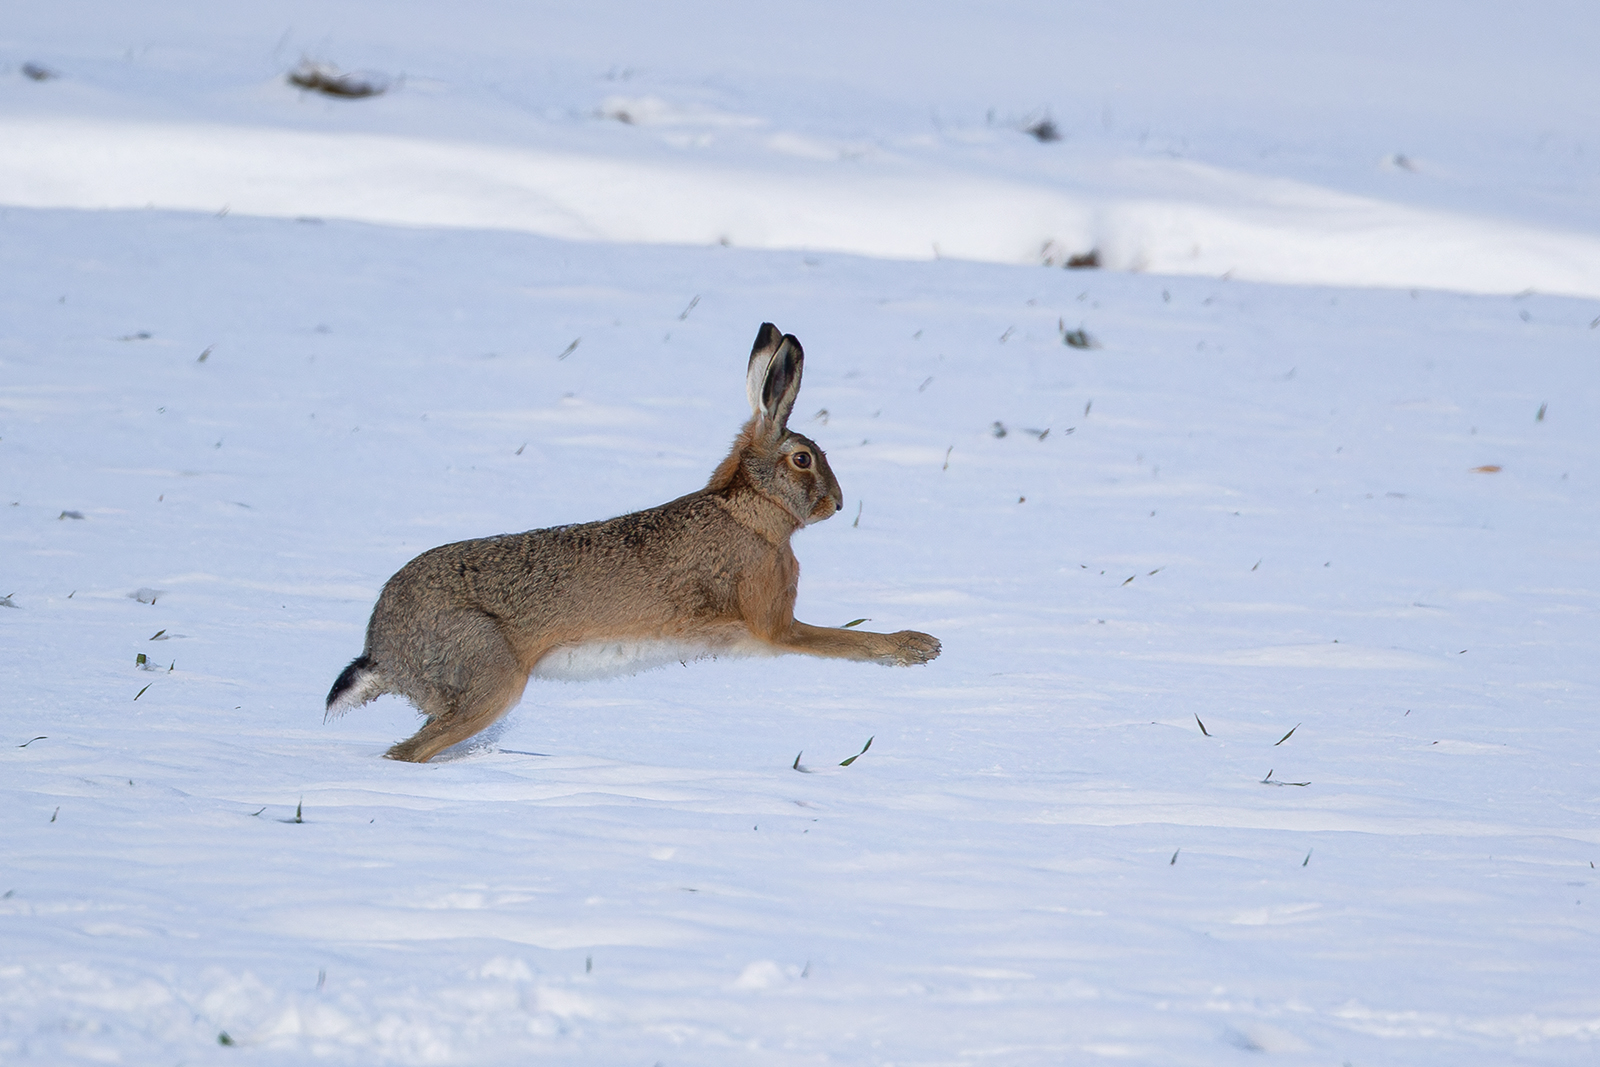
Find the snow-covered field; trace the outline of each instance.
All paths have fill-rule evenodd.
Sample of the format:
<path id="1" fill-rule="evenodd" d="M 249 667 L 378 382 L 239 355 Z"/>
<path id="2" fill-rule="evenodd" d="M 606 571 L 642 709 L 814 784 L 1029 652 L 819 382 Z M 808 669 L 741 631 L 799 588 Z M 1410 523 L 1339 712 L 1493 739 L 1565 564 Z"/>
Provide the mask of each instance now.
<path id="1" fill-rule="evenodd" d="M 300 4 L 246 11 L 78 2 L 11 12 L 0 32 L 0 713 L 0 1063 L 477 1064 L 1593 1063 L 1600 1045 L 1600 732 L 1600 548 L 1600 128 L 1599 19 L 1584 4 L 1265 7 L 1259 4 L 775 9 Z M 824 446 L 848 498 L 843 514 L 797 535 L 802 620 L 936 633 L 945 654 L 910 671 L 800 658 L 706 662 L 590 684 L 536 683 L 500 728 L 428 766 L 380 759 L 416 722 L 392 697 L 325 726 L 321 699 L 353 654 L 380 584 L 414 553 L 447 540 L 621 514 L 698 488 L 745 417 L 744 358 L 763 319 L 800 336 L 809 359 L 794 425 Z M 282 79 L 304 54 L 394 79 L 386 95 L 342 102 L 298 93 Z M 1109 270 L 1044 267 L 1095 248 Z M 1020 132 L 1049 116 L 1061 141 Z"/>

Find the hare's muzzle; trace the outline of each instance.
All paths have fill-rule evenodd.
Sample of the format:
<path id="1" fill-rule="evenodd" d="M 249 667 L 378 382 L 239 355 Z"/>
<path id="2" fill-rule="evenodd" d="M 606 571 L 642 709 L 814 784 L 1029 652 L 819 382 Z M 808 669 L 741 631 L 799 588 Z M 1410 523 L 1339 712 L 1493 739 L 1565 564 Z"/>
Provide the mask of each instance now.
<path id="1" fill-rule="evenodd" d="M 811 522 L 822 521 L 841 511 L 843 507 L 842 491 L 836 488 L 834 492 L 821 498 L 814 507 L 811 516 Z"/>

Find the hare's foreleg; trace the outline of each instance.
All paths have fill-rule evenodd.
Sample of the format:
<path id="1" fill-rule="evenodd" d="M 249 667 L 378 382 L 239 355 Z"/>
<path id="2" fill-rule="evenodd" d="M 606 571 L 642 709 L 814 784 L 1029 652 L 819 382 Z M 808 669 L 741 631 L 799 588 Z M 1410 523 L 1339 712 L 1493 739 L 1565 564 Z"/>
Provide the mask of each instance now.
<path id="1" fill-rule="evenodd" d="M 774 642 L 785 651 L 825 657 L 872 661 L 894 665 L 914 665 L 928 662 L 940 655 L 941 643 L 931 635 L 910 630 L 887 634 L 851 629 L 818 627 L 796 621 Z"/>
<path id="2" fill-rule="evenodd" d="M 430 699 L 417 702 L 428 718 L 421 729 L 410 738 L 391 747 L 387 753 L 388 758 L 412 762 L 425 762 L 443 750 L 474 735 L 492 724 L 519 702 L 530 674 L 491 620 L 484 619 L 482 628 L 468 647 L 457 649 L 459 662 L 455 668 L 464 683 L 461 688 L 437 693 Z"/>
<path id="3" fill-rule="evenodd" d="M 940 655 L 941 643 L 933 636 L 912 630 L 888 634 L 845 628 L 817 627 L 793 619 L 794 585 L 798 577 L 798 565 L 790 554 L 789 558 L 773 557 L 768 567 L 754 567 L 741 583 L 738 591 L 741 620 L 753 636 L 778 652 L 876 662 L 891 665 L 913 665 L 926 663 Z"/>

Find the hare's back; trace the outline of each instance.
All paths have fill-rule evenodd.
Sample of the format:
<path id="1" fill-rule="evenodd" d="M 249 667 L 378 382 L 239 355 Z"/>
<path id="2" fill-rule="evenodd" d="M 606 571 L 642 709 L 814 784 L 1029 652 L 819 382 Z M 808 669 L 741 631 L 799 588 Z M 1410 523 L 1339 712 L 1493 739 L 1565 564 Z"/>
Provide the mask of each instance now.
<path id="1" fill-rule="evenodd" d="M 545 677 L 594 678 L 718 654 L 735 654 L 749 641 L 738 619 L 739 558 L 750 550 L 742 541 L 750 536 L 713 500 L 692 495 L 659 507 L 598 522 L 550 528 L 454 543 L 422 553 L 391 580 L 376 611 L 410 633 L 445 628 L 451 615 L 490 616 L 532 672 Z"/>

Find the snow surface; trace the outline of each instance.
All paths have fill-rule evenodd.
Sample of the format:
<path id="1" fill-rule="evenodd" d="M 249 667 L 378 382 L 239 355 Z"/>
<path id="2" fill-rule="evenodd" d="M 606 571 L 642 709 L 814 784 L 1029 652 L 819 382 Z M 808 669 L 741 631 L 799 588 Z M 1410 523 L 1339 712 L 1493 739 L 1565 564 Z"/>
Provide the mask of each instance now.
<path id="1" fill-rule="evenodd" d="M 872 7 L 634 9 L 353 3 L 242 9 L 76 2 L 9 13 L 0 44 L 0 583 L 8 742 L 0 750 L 0 1062 L 1150 1064 L 1589 1063 L 1600 1039 L 1596 737 L 1600 412 L 1595 17 L 1586 5 L 1314 6 Z M 908 671 L 800 658 L 717 661 L 574 685 L 536 680 L 503 727 L 425 767 L 379 758 L 416 720 L 393 698 L 324 725 L 321 698 L 352 655 L 381 582 L 420 549 L 464 537 L 608 516 L 700 486 L 742 421 L 744 356 L 761 320 L 798 334 L 810 357 L 795 424 L 829 450 L 847 510 L 798 536 L 801 619 L 936 633 L 943 657 Z M 390 95 L 355 102 L 304 97 L 281 80 L 303 53 L 405 78 Z M 1113 272 L 1040 267 L 1050 255 L 1100 248 Z M 1049 109 L 1066 139 L 1040 144 L 1017 129 Z"/>

